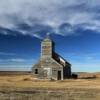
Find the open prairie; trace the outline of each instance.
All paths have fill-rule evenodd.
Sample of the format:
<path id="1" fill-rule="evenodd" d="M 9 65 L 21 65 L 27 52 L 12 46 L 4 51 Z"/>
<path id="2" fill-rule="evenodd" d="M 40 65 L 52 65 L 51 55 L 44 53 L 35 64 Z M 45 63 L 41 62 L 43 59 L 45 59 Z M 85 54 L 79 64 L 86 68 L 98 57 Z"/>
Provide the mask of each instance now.
<path id="1" fill-rule="evenodd" d="M 0 75 L 0 98 L 3 98 L 1 100 L 35 100 L 100 100 L 100 74 L 98 73 L 89 74 L 84 73 L 80 73 L 80 79 L 69 79 L 61 81 L 47 80 L 38 80 L 33 77 L 30 73 L 25 74 L 9 74 L 8 73 Z M 96 75 L 96 78 L 91 78 L 89 77 L 93 75 Z M 86 74 L 88 78 L 86 80 L 86 76 Z M 85 78 L 81 78 L 84 77 L 85 77 Z"/>
<path id="2" fill-rule="evenodd" d="M 58 80 L 60 81 L 48 80 L 40 80 L 36 79 L 31 75 L 3 75 L 5 76 L 1 75 L 0 78 L 0 87 L 13 87 L 11 88 L 16 87 L 18 87 L 22 88 L 26 87 L 29 88 L 27 87 L 40 88 L 58 88 L 60 89 L 65 88 L 63 89 L 68 88 L 100 88 L 100 78 L 98 77 L 94 79 L 70 79 L 64 80 L 62 81 Z M 86 76 L 84 77 L 86 78 Z M 82 76 L 83 78 L 83 75 Z"/>

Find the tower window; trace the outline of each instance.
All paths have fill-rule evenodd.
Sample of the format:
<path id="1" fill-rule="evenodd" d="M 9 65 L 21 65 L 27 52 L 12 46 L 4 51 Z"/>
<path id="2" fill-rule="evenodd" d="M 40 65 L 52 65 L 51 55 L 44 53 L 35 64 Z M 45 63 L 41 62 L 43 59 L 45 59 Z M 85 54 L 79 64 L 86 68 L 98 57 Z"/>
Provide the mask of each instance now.
<path id="1" fill-rule="evenodd" d="M 38 69 L 35 69 L 35 74 L 38 74 Z"/>

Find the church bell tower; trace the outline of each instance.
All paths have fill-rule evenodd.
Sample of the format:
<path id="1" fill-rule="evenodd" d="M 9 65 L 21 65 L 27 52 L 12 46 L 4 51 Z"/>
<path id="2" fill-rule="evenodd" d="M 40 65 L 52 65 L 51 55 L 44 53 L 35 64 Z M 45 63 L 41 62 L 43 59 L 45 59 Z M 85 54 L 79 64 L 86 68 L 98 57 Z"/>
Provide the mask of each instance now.
<path id="1" fill-rule="evenodd" d="M 49 37 L 48 34 L 45 39 L 41 42 L 41 58 L 48 58 L 52 57 L 52 42 Z"/>

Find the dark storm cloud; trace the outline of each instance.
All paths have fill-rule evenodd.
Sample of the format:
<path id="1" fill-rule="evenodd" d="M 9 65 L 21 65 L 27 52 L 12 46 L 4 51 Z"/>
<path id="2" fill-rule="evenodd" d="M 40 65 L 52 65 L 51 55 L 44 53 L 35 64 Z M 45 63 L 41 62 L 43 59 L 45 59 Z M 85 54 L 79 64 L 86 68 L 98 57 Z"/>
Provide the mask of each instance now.
<path id="1" fill-rule="evenodd" d="M 82 1 L 78 0 L 40 0 L 34 1 L 36 0 L 8 0 L 6 3 L 6 0 L 0 0 L 0 33 L 2 34 L 9 35 L 18 34 L 35 36 L 36 37 L 41 38 L 40 32 L 49 32 L 55 34 L 63 35 L 64 36 L 72 34 L 77 34 L 75 30 L 79 25 L 82 29 L 87 30 L 96 31 L 96 33 L 100 33 L 100 21 L 99 17 L 100 17 L 99 11 L 100 11 L 99 7 L 100 5 L 100 1 L 98 0 L 86 0 Z M 38 33 L 40 34 L 37 34 Z"/>

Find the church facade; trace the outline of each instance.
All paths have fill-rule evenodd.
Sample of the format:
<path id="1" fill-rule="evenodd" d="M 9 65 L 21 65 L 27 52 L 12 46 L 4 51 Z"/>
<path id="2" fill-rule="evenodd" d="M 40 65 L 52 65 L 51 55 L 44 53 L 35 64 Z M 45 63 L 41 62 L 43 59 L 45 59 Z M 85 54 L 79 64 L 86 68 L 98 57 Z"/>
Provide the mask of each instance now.
<path id="1" fill-rule="evenodd" d="M 71 64 L 64 59 L 56 53 L 55 54 L 54 47 L 54 43 L 50 38 L 46 37 L 46 38 L 42 40 L 41 45 L 41 56 L 39 60 L 32 68 L 32 73 L 36 78 L 43 79 L 50 79 L 59 80 L 63 80 L 67 78 L 70 78 L 71 76 Z"/>

